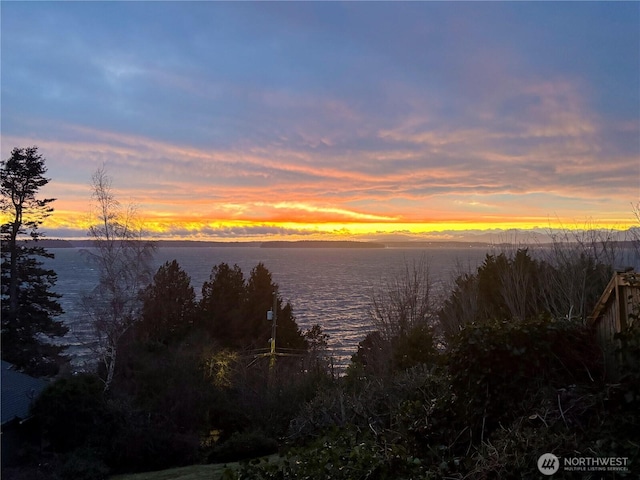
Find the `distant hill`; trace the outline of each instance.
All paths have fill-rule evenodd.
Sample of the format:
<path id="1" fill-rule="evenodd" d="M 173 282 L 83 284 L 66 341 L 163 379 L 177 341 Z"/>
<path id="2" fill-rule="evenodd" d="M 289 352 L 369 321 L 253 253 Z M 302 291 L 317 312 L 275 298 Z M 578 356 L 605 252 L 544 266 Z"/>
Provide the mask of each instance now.
<path id="1" fill-rule="evenodd" d="M 364 248 L 368 249 L 373 248 L 454 248 L 467 247 L 486 248 L 492 245 L 485 242 L 443 241 L 400 241 L 378 242 L 341 240 L 325 240 L 277 241 L 255 242 L 231 242 L 184 240 L 157 240 L 156 245 L 160 248 L 174 247 L 187 248 L 226 247 L 297 248 L 354 248 L 359 249 Z M 93 244 L 93 240 L 89 239 L 74 240 L 56 239 L 40 239 L 37 245 L 47 248 L 90 248 Z"/>
<path id="2" fill-rule="evenodd" d="M 23 244 L 28 244 L 32 246 L 36 244 L 40 247 L 47 248 L 72 248 L 75 246 L 72 242 L 68 240 L 58 239 L 39 239 L 36 243 L 31 240 L 21 241 L 17 242 Z"/>
<path id="3" fill-rule="evenodd" d="M 348 241 L 268 241 L 261 244 L 261 248 L 386 248 L 386 245 L 382 243 L 370 242 Z"/>
<path id="4" fill-rule="evenodd" d="M 258 247 L 262 244 L 259 242 L 231 242 L 209 241 L 178 240 L 160 240 L 156 242 L 158 247 L 197 247 L 195 248 L 204 247 Z"/>
<path id="5" fill-rule="evenodd" d="M 177 240 L 160 240 L 155 242 L 159 248 L 172 247 L 187 247 L 191 248 L 214 247 L 258 247 L 262 244 L 259 242 L 229 242 L 207 241 Z M 46 248 L 88 248 L 92 247 L 94 241 L 90 239 L 76 240 L 46 239 L 41 239 L 38 244 Z"/>
<path id="6" fill-rule="evenodd" d="M 230 242 L 185 240 L 159 240 L 155 242 L 159 248 L 176 247 L 184 248 L 223 247 L 284 248 L 353 248 L 357 249 L 386 248 L 417 248 L 421 249 L 446 248 L 485 248 L 497 249 L 512 245 L 508 243 L 501 243 L 477 241 L 395 241 L 375 242 L 342 240 L 344 241 L 325 240 L 277 241 L 256 242 L 252 241 L 247 242 L 239 241 Z M 76 240 L 54 239 L 39 239 L 37 245 L 46 248 L 90 248 L 93 244 L 93 240 L 88 239 Z M 635 244 L 631 241 L 612 241 L 611 245 L 617 248 L 632 248 Z M 551 243 L 538 242 L 530 244 L 530 248 L 551 246 Z"/>
<path id="7" fill-rule="evenodd" d="M 387 248 L 466 248 L 464 247 L 473 248 L 487 248 L 492 246 L 492 244 L 485 242 L 461 241 L 391 241 L 386 243 Z"/>

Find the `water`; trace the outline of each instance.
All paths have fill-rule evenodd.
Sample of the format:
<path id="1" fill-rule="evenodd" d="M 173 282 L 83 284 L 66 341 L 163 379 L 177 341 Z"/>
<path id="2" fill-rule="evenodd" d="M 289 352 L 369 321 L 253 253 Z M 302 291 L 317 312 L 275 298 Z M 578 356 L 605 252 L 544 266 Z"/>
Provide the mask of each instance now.
<path id="1" fill-rule="evenodd" d="M 155 269 L 167 261 L 175 259 L 190 276 L 192 285 L 199 297 L 202 285 L 209 277 L 212 267 L 222 262 L 241 267 L 246 280 L 252 268 L 262 261 L 272 274 L 273 281 L 278 284 L 280 296 L 291 303 L 297 323 L 303 331 L 318 323 L 329 336 L 329 349 L 337 365 L 346 365 L 360 342 L 373 327 L 367 314 L 373 290 L 401 275 L 406 265 L 426 257 L 432 277 L 443 291 L 461 266 L 473 270 L 482 262 L 487 250 L 482 248 L 437 248 L 421 249 L 399 248 L 374 249 L 302 248 L 215 247 L 166 247 L 158 249 L 154 260 Z M 86 345 L 92 341 L 92 330 L 78 302 L 82 295 L 89 292 L 97 283 L 97 272 L 90 267 L 79 249 L 50 249 L 56 258 L 46 262 L 59 274 L 55 291 L 63 295 L 60 301 L 66 313 L 59 318 L 71 328 L 64 341 L 70 345 L 69 351 L 74 357 L 74 363 L 78 366 L 92 357 Z"/>

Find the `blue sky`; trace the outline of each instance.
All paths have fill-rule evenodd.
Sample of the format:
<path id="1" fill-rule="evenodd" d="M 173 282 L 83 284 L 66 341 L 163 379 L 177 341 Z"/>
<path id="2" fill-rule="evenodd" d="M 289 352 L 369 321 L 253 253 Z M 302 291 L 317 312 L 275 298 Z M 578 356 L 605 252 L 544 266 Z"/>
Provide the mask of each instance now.
<path id="1" fill-rule="evenodd" d="M 46 193 L 57 197 L 56 213 L 48 226 L 51 236 L 79 236 L 87 224 L 90 173 L 105 164 L 121 199 L 136 201 L 151 230 L 164 237 L 211 238 L 331 237 L 341 235 L 360 237 L 456 238 L 457 232 L 579 224 L 587 220 L 622 229 L 632 223 L 631 204 L 640 201 L 640 4 L 635 2 L 463 2 L 331 3 L 106 2 L 2 2 L 2 159 L 15 147 L 36 144 L 47 159 L 51 181 Z"/>

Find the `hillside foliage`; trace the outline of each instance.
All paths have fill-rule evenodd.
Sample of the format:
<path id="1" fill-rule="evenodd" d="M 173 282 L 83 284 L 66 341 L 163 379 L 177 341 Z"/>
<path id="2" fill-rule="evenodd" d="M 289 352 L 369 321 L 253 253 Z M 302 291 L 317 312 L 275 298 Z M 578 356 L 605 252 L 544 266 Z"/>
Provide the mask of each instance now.
<path id="1" fill-rule="evenodd" d="M 408 266 L 407 279 L 389 284 L 394 289 L 377 293 L 379 322 L 387 331 L 371 333 L 361 342 L 344 376 L 333 377 L 327 355 L 327 337 L 318 325 L 304 333 L 297 327 L 291 306 L 276 296 L 279 344 L 295 355 L 279 357 L 273 370 L 266 353 L 272 328 L 264 315 L 273 305 L 277 288 L 265 266 L 259 263 L 246 278 L 239 267 L 222 264 L 214 266 L 198 300 L 186 274 L 175 261 L 162 265 L 142 295 L 140 317 L 121 339 L 119 359 L 110 392 L 101 392 L 90 375 L 68 378 L 55 383 L 41 398 L 35 410 L 54 455 L 64 459 L 59 478 L 104 478 L 105 472 L 145 471 L 196 463 L 248 460 L 237 469 L 228 469 L 222 476 L 229 479 L 440 479 L 538 478 L 537 458 L 543 453 L 552 452 L 559 456 L 624 457 L 629 459 L 628 479 L 637 474 L 640 460 L 637 432 L 640 428 L 639 356 L 640 335 L 637 321 L 617 337 L 618 375 L 613 383 L 603 366 L 604 348 L 578 315 L 555 315 L 550 308 L 549 278 L 557 266 L 522 249 L 509 254 L 489 255 L 476 272 L 461 275 L 438 309 L 431 288 L 413 288 L 428 285 L 423 265 Z M 595 304 L 596 286 L 574 297 L 587 305 L 573 310 L 569 301 L 562 309 L 575 312 Z M 597 283 L 609 267 L 577 257 Z M 56 434 L 66 423 L 75 432 L 73 441 Z M 279 451 L 278 461 L 253 459 Z M 453 315 L 461 315 L 452 329 L 450 321 Z M 508 292 L 510 284 L 522 290 Z M 570 297 L 558 292 L 556 299 Z"/>

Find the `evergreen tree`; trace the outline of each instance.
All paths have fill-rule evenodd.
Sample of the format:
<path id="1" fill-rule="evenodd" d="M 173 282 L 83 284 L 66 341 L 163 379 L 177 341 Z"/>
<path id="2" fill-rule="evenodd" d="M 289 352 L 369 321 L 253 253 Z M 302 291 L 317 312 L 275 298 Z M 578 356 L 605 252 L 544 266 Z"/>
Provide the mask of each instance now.
<path id="1" fill-rule="evenodd" d="M 265 321 L 266 312 L 273 307 L 273 296 L 279 287 L 273 282 L 271 273 L 262 262 L 252 269 L 246 288 L 246 301 L 242 328 L 250 345 L 255 348 L 265 348 L 271 336 L 271 325 Z M 284 304 L 280 296 L 276 299 L 277 309 L 277 348 L 297 349 L 306 350 L 307 343 L 295 320 L 292 307 L 289 303 Z"/>
<path id="2" fill-rule="evenodd" d="M 263 263 L 259 263 L 251 272 L 246 287 L 246 298 L 243 317 L 242 324 L 238 326 L 239 334 L 244 334 L 245 342 L 249 342 L 252 348 L 267 348 L 269 345 L 269 340 L 271 336 L 271 324 L 266 321 L 266 312 L 272 309 L 273 303 L 273 296 L 277 286 L 272 280 L 271 274 Z M 280 323 L 280 302 L 278 298 L 278 323 Z"/>
<path id="3" fill-rule="evenodd" d="M 152 284 L 143 290 L 142 295 L 143 304 L 141 321 L 135 326 L 141 339 L 146 339 L 166 344 L 178 340 L 186 333 L 193 324 L 196 309 L 195 294 L 188 275 L 179 265 L 177 260 L 163 264 L 154 276 Z"/>
<path id="4" fill-rule="evenodd" d="M 2 161 L 0 168 L 1 209 L 4 221 L 0 228 L 1 242 L 2 312 L 2 359 L 14 364 L 31 375 L 46 375 L 56 373 L 60 362 L 64 360 L 62 353 L 65 347 L 51 344 L 48 340 L 65 335 L 68 328 L 54 318 L 63 312 L 58 300 L 61 296 L 51 291 L 57 279 L 55 271 L 45 268 L 40 258 L 53 258 L 53 254 L 37 244 L 38 239 L 44 235 L 38 230 L 43 221 L 54 211 L 50 205 L 55 199 L 36 199 L 37 192 L 49 182 L 46 174 L 45 158 L 38 152 L 38 148 L 34 146 L 25 148 L 14 148 L 9 159 Z"/>
<path id="5" fill-rule="evenodd" d="M 271 335 L 271 323 L 266 320 L 266 312 L 273 308 L 274 300 L 273 296 L 279 286 L 273 282 L 271 274 L 264 264 L 260 263 L 253 268 L 246 283 L 242 270 L 235 264 L 232 268 L 224 262 L 212 268 L 210 279 L 202 286 L 202 297 L 199 304 L 201 327 L 225 346 L 233 348 L 268 348 Z M 291 305 L 277 297 L 277 348 L 306 349 L 307 343 L 295 320 Z"/>
<path id="6" fill-rule="evenodd" d="M 209 281 L 205 282 L 202 287 L 202 297 L 199 304 L 202 328 L 225 345 L 234 346 L 234 338 L 238 336 L 233 329 L 240 323 L 242 307 L 245 296 L 245 285 L 243 273 L 238 265 L 231 267 L 225 263 L 221 263 L 212 268 Z"/>

